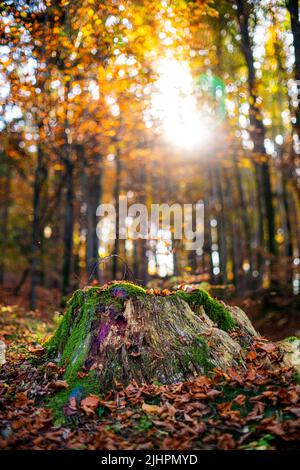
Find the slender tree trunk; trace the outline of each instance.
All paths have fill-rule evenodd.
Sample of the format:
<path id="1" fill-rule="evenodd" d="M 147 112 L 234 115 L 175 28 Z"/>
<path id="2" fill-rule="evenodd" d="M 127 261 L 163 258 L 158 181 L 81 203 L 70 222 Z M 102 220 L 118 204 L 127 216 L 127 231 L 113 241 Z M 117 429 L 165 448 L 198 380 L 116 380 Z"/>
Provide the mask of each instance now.
<path id="1" fill-rule="evenodd" d="M 285 256 L 291 258 L 293 254 L 291 224 L 289 201 L 288 182 L 288 177 L 284 160 L 282 155 L 280 155 L 279 167 L 281 192 L 280 197 L 282 205 L 283 210 L 283 214 L 282 218 L 284 227 L 285 227 L 284 231 L 285 235 Z M 277 151 L 280 152 L 280 150 Z"/>
<path id="2" fill-rule="evenodd" d="M 138 244 L 138 240 L 135 240 L 133 244 L 133 272 L 135 280 L 136 283 L 139 278 L 139 261 Z"/>
<path id="3" fill-rule="evenodd" d="M 298 142 L 300 142 L 300 25 L 299 12 L 300 14 L 299 1 L 297 0 L 286 0 L 286 4 L 290 15 L 291 28 L 293 37 L 293 43 L 295 54 L 295 64 L 294 68 L 297 90 L 297 95 L 298 105 L 295 111 L 295 122 L 293 126 L 293 130 L 298 138 Z M 296 156 L 292 141 L 292 147 L 291 151 L 292 155 L 292 171 L 294 187 L 295 187 L 298 200 L 300 199 L 300 181 L 299 174 L 295 171 L 300 168 L 299 155 Z"/>
<path id="4" fill-rule="evenodd" d="M 98 281 L 100 280 L 99 265 L 98 261 L 99 259 L 99 241 L 96 230 L 98 220 L 97 219 L 96 213 L 98 205 L 101 203 L 102 195 L 102 171 L 100 167 L 102 161 L 102 157 L 100 154 L 96 154 L 95 159 L 95 164 L 97 169 L 96 173 L 92 177 L 92 184 L 90 185 L 90 189 L 94 188 L 94 189 L 91 195 L 92 197 L 92 205 L 91 203 L 92 211 L 92 216 L 91 214 L 92 222 L 92 235 L 91 233 L 92 241 L 92 257 L 93 261 L 96 265 L 94 276 Z"/>
<path id="5" fill-rule="evenodd" d="M 140 254 L 140 266 L 139 270 L 140 280 L 144 286 L 146 286 L 149 278 L 148 271 L 148 258 L 147 254 L 148 244 L 148 240 L 144 239 L 136 240 L 139 242 Z M 139 178 L 141 191 L 140 195 L 141 199 L 141 203 L 146 204 L 146 190 L 147 176 L 146 171 L 145 164 L 142 160 L 140 163 L 140 176 Z"/>
<path id="6" fill-rule="evenodd" d="M 295 77 L 298 82 L 297 84 L 298 92 L 298 99 L 299 97 L 298 106 L 296 112 L 296 116 L 295 131 L 300 139 L 300 25 L 299 12 L 300 12 L 299 5 L 299 0 L 287 0 L 286 2 L 288 11 L 290 15 L 291 27 L 293 38 L 293 42 L 295 54 Z"/>
<path id="7" fill-rule="evenodd" d="M 275 216 L 269 164 L 264 145 L 265 135 L 265 128 L 262 119 L 262 114 L 257 100 L 256 81 L 253 52 L 249 29 L 249 17 L 251 5 L 245 0 L 236 0 L 238 21 L 241 37 L 241 48 L 244 55 L 248 71 L 249 105 L 250 127 L 251 125 L 250 133 L 254 146 L 254 153 L 258 155 L 258 159 L 262 158 L 263 162 L 258 161 L 256 164 L 257 168 L 257 173 L 261 173 L 262 192 L 264 208 L 267 221 L 267 230 L 268 238 L 267 242 L 268 250 L 272 255 L 276 254 L 275 233 Z"/>
<path id="8" fill-rule="evenodd" d="M 116 212 L 116 234 L 114 244 L 114 248 L 113 255 L 114 253 L 112 268 L 112 276 L 114 280 L 117 279 L 118 273 L 118 260 L 120 244 L 119 229 L 120 228 L 119 223 L 120 208 L 119 207 L 119 201 L 121 182 L 121 164 L 120 153 L 118 150 L 116 153 L 116 161 L 115 159 L 116 167 L 115 181 L 114 192 L 114 196 Z"/>
<path id="9" fill-rule="evenodd" d="M 278 165 L 277 178 L 279 190 L 277 191 L 282 214 L 282 225 L 284 229 L 284 253 L 286 268 L 286 273 L 282 274 L 285 278 L 284 280 L 290 283 L 292 282 L 292 277 L 291 260 L 293 253 L 291 222 L 290 196 L 288 188 L 288 184 L 290 177 L 290 168 L 284 154 L 284 147 L 281 145 L 277 145 Z M 286 87 L 287 74 L 286 67 L 283 62 L 281 50 L 280 38 L 276 36 L 274 47 L 275 57 L 277 62 L 278 72 L 278 82 L 284 90 Z M 274 106 L 278 106 L 280 110 L 283 110 L 285 105 L 285 96 L 282 92 L 278 91 L 276 98 L 274 102 Z M 284 135 L 285 127 L 281 117 L 275 132 Z M 291 100 L 288 100 L 290 112 L 292 112 L 291 107 Z M 276 20 L 274 17 L 273 23 L 275 26 Z"/>
<path id="10" fill-rule="evenodd" d="M 219 204 L 220 204 L 220 210 L 218 216 L 218 242 L 219 248 L 220 264 L 221 278 L 222 284 L 226 285 L 228 280 L 227 277 L 227 261 L 228 257 L 227 252 L 227 231 L 226 210 L 223 191 L 222 185 L 222 181 L 221 168 L 218 164 L 216 168 L 216 192 Z"/>
<path id="11" fill-rule="evenodd" d="M 204 272 L 209 273 L 210 277 L 210 282 L 213 282 L 214 276 L 213 269 L 213 265 L 211 255 L 211 248 L 212 244 L 211 233 L 210 219 L 211 211 L 210 200 L 207 196 L 204 201 L 205 214 L 204 223 L 204 240 L 203 253 L 204 267 L 203 265 Z"/>
<path id="12" fill-rule="evenodd" d="M 10 166 L 8 162 L 3 162 L 3 178 L 0 180 L 4 180 L 0 187 L 0 194 L 1 192 L 0 201 L 0 219 L 1 223 L 0 240 L 0 249 L 1 253 L 0 258 L 0 284 L 4 284 L 5 270 L 5 252 L 7 244 L 8 234 L 9 211 L 10 199 L 11 177 L 11 170 Z"/>
<path id="13" fill-rule="evenodd" d="M 245 291 L 245 278 L 243 268 L 243 256 L 244 252 L 243 239 L 239 235 L 243 226 L 243 221 L 236 217 L 236 215 L 239 211 L 240 207 L 240 199 L 239 195 L 238 184 L 234 186 L 227 171 L 224 172 L 225 189 L 225 193 L 230 201 L 230 207 L 228 204 L 228 216 L 229 220 L 228 227 L 229 237 L 231 241 L 230 252 L 232 264 L 233 283 L 237 292 L 240 293 Z"/>
<path id="14" fill-rule="evenodd" d="M 99 242 L 96 230 L 97 224 L 97 218 L 96 214 L 97 208 L 101 201 L 102 195 L 102 171 L 100 167 L 102 159 L 101 155 L 99 153 L 95 154 L 92 167 L 90 168 L 84 156 L 84 150 L 82 146 L 80 146 L 79 155 L 79 159 L 84 160 L 85 166 L 83 180 L 82 182 L 84 194 L 84 200 L 86 204 L 86 260 L 87 274 L 89 278 L 91 277 L 94 279 L 99 280 Z"/>
<path id="15" fill-rule="evenodd" d="M 74 211 L 73 205 L 74 203 L 73 173 L 74 167 L 73 162 L 71 161 L 69 156 L 68 160 L 65 163 L 65 175 L 66 197 L 65 217 L 64 232 L 64 247 L 63 270 L 63 295 L 67 295 L 69 293 L 70 285 L 70 279 L 71 265 L 73 242 Z"/>
<path id="16" fill-rule="evenodd" d="M 31 278 L 30 301 L 30 309 L 36 309 L 36 291 L 39 279 L 38 268 L 42 242 L 41 237 L 41 196 L 43 187 L 47 177 L 46 163 L 41 141 L 41 138 L 40 140 L 37 152 L 37 159 L 35 173 L 33 192 L 33 212 L 32 231 L 31 254 Z M 41 132 L 41 125 L 40 130 Z"/>
<path id="17" fill-rule="evenodd" d="M 64 238 L 64 253 L 63 257 L 62 284 L 62 293 L 64 297 L 69 293 L 70 287 L 70 279 L 72 255 L 73 241 L 74 217 L 74 180 L 73 182 L 74 174 L 74 163 L 72 159 L 71 146 L 71 141 L 67 132 L 69 128 L 67 112 L 68 112 L 68 106 L 66 106 L 66 114 L 64 126 L 64 138 L 63 159 L 65 167 L 65 186 L 66 190 L 65 209 Z M 67 104 L 69 88 L 69 82 L 68 82 L 65 95 Z"/>
<path id="18" fill-rule="evenodd" d="M 245 253 L 249 261 L 250 267 L 250 275 L 252 275 L 253 267 L 253 258 L 251 242 L 252 240 L 252 233 L 249 220 L 246 200 L 243 186 L 242 181 L 242 177 L 240 169 L 238 166 L 237 158 L 235 154 L 233 160 L 234 168 L 234 175 L 238 194 L 239 202 L 240 215 L 244 233 L 244 237 Z"/>
<path id="19" fill-rule="evenodd" d="M 25 268 L 27 269 L 24 269 L 21 276 L 19 281 L 14 288 L 13 293 L 13 295 L 17 296 L 20 292 L 27 279 L 27 278 L 30 273 L 30 269 L 29 268 Z"/>
<path id="20" fill-rule="evenodd" d="M 216 201 L 217 201 L 216 197 L 215 186 L 214 169 L 209 167 L 208 173 L 209 171 L 210 191 L 209 217 L 209 241 L 210 247 L 211 269 L 211 282 L 216 285 L 220 276 L 216 273 L 215 268 L 218 267 L 214 265 L 213 254 L 213 244 L 219 243 L 219 238 L 218 240 L 219 235 L 218 226 L 216 229 L 217 236 L 214 240 L 213 235 L 213 229 L 211 225 L 212 218 L 218 222 L 218 215 L 216 212 Z M 219 247 L 218 250 L 219 252 Z"/>

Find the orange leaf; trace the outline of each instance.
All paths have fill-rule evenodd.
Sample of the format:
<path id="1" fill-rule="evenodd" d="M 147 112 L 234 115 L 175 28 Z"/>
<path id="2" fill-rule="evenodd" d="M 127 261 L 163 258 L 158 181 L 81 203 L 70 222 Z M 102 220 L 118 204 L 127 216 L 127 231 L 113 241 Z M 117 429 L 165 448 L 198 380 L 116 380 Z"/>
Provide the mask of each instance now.
<path id="1" fill-rule="evenodd" d="M 256 359 L 256 357 L 257 357 L 255 352 L 254 351 L 250 351 L 247 357 L 250 361 L 252 361 Z"/>
<path id="2" fill-rule="evenodd" d="M 81 407 L 86 414 L 89 415 L 94 414 L 95 409 L 99 406 L 100 400 L 98 396 L 96 395 L 90 395 L 82 400 L 81 401 Z"/>
<path id="3" fill-rule="evenodd" d="M 160 407 L 156 405 L 152 405 L 146 404 L 145 401 L 142 405 L 142 409 L 147 413 L 153 414 L 151 413 L 157 414 L 161 411 L 161 407 Z"/>
<path id="4" fill-rule="evenodd" d="M 242 378 L 241 377 L 233 368 L 230 368 L 226 371 L 230 378 L 233 380 L 241 383 L 242 382 Z"/>
<path id="5" fill-rule="evenodd" d="M 44 354 L 45 350 L 41 345 L 38 344 L 34 346 L 28 346 L 28 351 L 32 354 L 39 356 Z"/>

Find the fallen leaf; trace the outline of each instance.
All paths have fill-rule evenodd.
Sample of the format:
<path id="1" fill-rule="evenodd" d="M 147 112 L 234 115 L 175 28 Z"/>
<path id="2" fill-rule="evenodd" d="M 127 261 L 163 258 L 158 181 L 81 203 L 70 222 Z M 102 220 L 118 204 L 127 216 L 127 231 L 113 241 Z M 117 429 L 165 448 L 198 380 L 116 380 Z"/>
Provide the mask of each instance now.
<path id="1" fill-rule="evenodd" d="M 276 424 L 270 425 L 267 428 L 267 430 L 273 434 L 278 435 L 276 436 L 281 436 L 285 434 L 284 430 L 281 423 L 274 423 Z"/>
<path id="2" fill-rule="evenodd" d="M 239 394 L 233 401 L 238 404 L 242 406 L 243 405 L 244 405 L 246 400 L 246 396 L 242 394 Z"/>
<path id="3" fill-rule="evenodd" d="M 289 407 L 289 411 L 293 414 L 299 418 L 300 418 L 300 408 L 294 407 L 290 408 Z"/>
<path id="4" fill-rule="evenodd" d="M 157 406 L 158 405 L 153 405 L 147 404 L 144 402 L 143 401 L 142 407 L 143 411 L 145 411 L 147 413 L 153 414 L 151 413 L 157 414 L 161 411 L 161 407 Z"/>
<path id="5" fill-rule="evenodd" d="M 240 383 L 242 383 L 242 377 L 238 374 L 239 373 L 232 368 L 230 368 L 226 371 L 227 373 L 231 379 Z"/>
<path id="6" fill-rule="evenodd" d="M 50 369 L 54 369 L 58 367 L 57 366 L 55 363 L 51 362 L 50 362 L 48 363 L 47 363 L 46 367 Z"/>
<path id="7" fill-rule="evenodd" d="M 53 385 L 56 389 L 65 389 L 69 388 L 69 385 L 66 380 L 58 380 L 54 382 Z"/>
<path id="8" fill-rule="evenodd" d="M 34 346 L 29 345 L 28 348 L 28 352 L 29 352 L 34 355 L 39 356 L 43 355 L 45 353 L 45 349 L 40 345 L 38 344 Z"/>
<path id="9" fill-rule="evenodd" d="M 89 396 L 85 398 L 82 400 L 80 405 L 83 411 L 88 415 L 94 414 L 94 413 L 100 402 L 100 398 L 96 395 L 89 395 Z"/>
<path id="10" fill-rule="evenodd" d="M 263 350 L 268 353 L 272 352 L 276 350 L 276 345 L 272 343 L 258 343 L 257 346 L 258 348 Z"/>
<path id="11" fill-rule="evenodd" d="M 255 360 L 257 356 L 255 352 L 256 351 L 250 351 L 248 354 L 247 358 L 251 361 Z"/>

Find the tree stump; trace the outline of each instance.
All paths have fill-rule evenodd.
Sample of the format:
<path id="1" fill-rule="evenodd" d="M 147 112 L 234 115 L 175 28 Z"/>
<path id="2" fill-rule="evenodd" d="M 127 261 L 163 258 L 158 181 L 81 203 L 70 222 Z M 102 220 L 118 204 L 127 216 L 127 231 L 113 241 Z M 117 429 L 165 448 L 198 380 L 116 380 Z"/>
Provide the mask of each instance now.
<path id="1" fill-rule="evenodd" d="M 237 307 L 230 307 L 212 298 L 205 290 L 197 289 L 189 291 L 180 290 L 162 295 L 127 282 L 114 282 L 102 288 L 92 287 L 77 291 L 70 300 L 65 314 L 58 329 L 46 346 L 49 358 L 65 368 L 64 378 L 72 388 L 83 387 L 87 393 L 105 392 L 117 382 L 127 383 L 133 379 L 139 384 L 157 380 L 162 385 L 190 379 L 199 374 L 206 374 L 216 368 L 224 370 L 238 365 L 242 360 L 242 352 L 245 345 L 249 347 L 258 335 L 245 313 Z"/>

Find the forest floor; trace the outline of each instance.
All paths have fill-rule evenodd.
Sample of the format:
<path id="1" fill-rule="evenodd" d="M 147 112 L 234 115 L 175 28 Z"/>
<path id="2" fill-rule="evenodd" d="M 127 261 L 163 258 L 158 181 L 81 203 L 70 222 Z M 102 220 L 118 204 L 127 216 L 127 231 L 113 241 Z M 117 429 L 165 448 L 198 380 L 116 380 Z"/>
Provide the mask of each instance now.
<path id="1" fill-rule="evenodd" d="M 39 362 L 39 355 L 44 352 L 38 345 L 46 336 L 52 333 L 56 325 L 53 316 L 57 304 L 52 293 L 44 293 L 43 300 L 35 312 L 28 311 L 24 297 L 14 298 L 8 290 L 1 291 L 1 299 L 7 299 L 0 307 L 0 337 L 7 345 L 6 364 L 0 368 L 0 449 L 172 449 L 300 449 L 300 388 L 292 369 L 279 367 L 280 353 L 275 343 L 263 340 L 256 343 L 238 370 L 218 371 L 212 376 L 198 376 L 192 381 L 166 385 L 156 383 L 140 386 L 131 382 L 126 388 L 119 384 L 105 396 L 89 396 L 75 402 L 72 411 L 63 424 L 55 421 L 51 411 L 47 406 L 47 398 L 61 388 L 69 386 L 63 379 L 63 369 L 50 362 Z M 291 301 L 285 315 L 285 308 L 277 310 L 276 303 L 264 318 L 261 314 L 263 300 L 241 299 L 240 304 L 250 316 L 256 327 L 274 341 L 278 339 L 278 327 L 281 337 L 299 333 L 300 327 Z M 267 358 L 275 366 L 271 369 L 264 367 Z M 293 321 L 284 321 L 281 326 L 276 323 L 289 316 Z"/>

